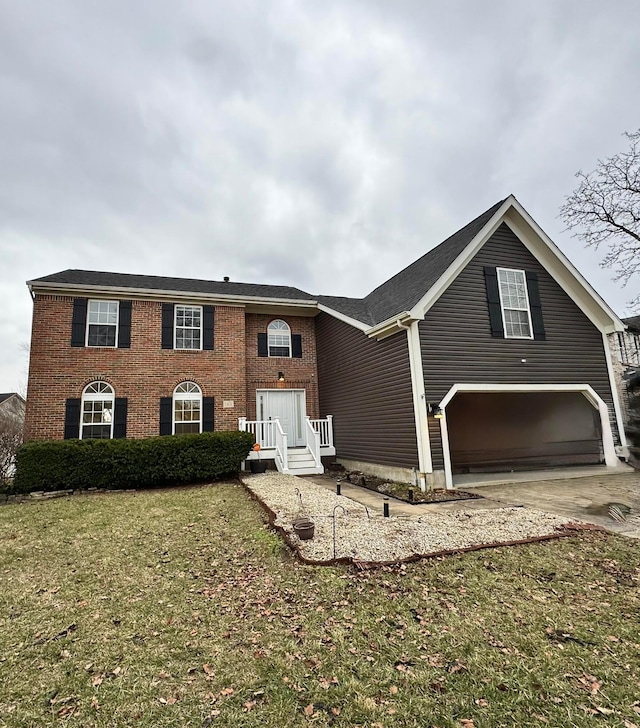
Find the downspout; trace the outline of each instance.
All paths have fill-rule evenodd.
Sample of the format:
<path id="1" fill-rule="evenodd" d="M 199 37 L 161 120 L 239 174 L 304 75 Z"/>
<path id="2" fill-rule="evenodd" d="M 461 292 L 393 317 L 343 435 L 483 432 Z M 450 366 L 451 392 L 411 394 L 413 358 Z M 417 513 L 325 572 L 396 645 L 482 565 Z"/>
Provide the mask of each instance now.
<path id="1" fill-rule="evenodd" d="M 421 490 L 425 492 L 427 485 L 427 474 L 431 474 L 433 471 L 429 438 L 426 399 L 424 389 L 424 381 L 418 328 L 418 322 L 414 321 L 408 324 L 404 323 L 399 317 L 396 322 L 397 326 L 407 331 L 407 338 L 415 421 L 419 471 L 418 476 L 418 484 Z"/>

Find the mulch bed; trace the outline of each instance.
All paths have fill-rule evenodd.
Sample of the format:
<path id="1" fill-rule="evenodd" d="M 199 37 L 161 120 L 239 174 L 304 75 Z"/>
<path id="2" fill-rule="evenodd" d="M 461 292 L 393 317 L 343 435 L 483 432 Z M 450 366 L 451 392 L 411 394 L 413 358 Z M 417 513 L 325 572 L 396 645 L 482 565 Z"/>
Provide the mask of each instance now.
<path id="1" fill-rule="evenodd" d="M 458 490 L 450 490 L 438 488 L 422 492 L 420 488 L 406 483 L 391 482 L 375 476 L 354 471 L 335 476 L 347 482 L 411 504 L 438 503 L 476 499 L 482 499 L 481 495 Z"/>

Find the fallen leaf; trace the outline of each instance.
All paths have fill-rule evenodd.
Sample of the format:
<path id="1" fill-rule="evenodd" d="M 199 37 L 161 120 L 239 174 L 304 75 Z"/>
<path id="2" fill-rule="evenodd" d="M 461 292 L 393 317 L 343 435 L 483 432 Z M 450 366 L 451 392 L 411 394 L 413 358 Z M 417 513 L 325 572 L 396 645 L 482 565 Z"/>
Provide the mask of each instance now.
<path id="1" fill-rule="evenodd" d="M 308 704 L 304 709 L 304 714 L 309 717 L 313 716 L 314 712 L 314 705 L 312 704 Z"/>
<path id="2" fill-rule="evenodd" d="M 390 693 L 394 695 L 398 693 L 398 687 L 394 685 L 392 685 L 389 690 Z"/>

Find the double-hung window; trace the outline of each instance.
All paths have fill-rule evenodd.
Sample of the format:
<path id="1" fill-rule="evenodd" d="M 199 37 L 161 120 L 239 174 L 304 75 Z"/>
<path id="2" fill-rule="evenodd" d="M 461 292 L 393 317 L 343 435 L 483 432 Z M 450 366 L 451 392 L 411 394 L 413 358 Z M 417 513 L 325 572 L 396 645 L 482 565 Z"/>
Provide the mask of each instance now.
<path id="1" fill-rule="evenodd" d="M 200 388 L 194 382 L 183 382 L 176 387 L 174 391 L 173 402 L 173 430 L 174 434 L 179 434 L 200 433 L 202 430 L 202 396 Z"/>
<path id="2" fill-rule="evenodd" d="M 118 301 L 89 300 L 88 304 L 87 317 L 86 344 L 89 347 L 115 347 L 117 341 L 118 319 Z"/>
<path id="3" fill-rule="evenodd" d="M 267 332 L 268 357 L 291 357 L 291 332 L 287 322 L 280 320 L 274 320 L 269 324 Z"/>
<path id="4" fill-rule="evenodd" d="M 174 349 L 183 349 L 198 350 L 202 349 L 202 306 L 195 306 L 175 305 L 175 324 L 174 328 L 175 336 Z"/>
<path id="5" fill-rule="evenodd" d="M 498 283 L 504 328 L 504 334 L 506 338 L 518 338 L 529 339 L 533 338 L 532 333 L 531 313 L 530 309 L 525 272 L 520 270 L 497 268 Z"/>
<path id="6" fill-rule="evenodd" d="M 107 382 L 97 381 L 88 385 L 83 392 L 81 413 L 80 434 L 80 439 L 110 439 L 113 435 L 114 407 L 114 390 Z"/>

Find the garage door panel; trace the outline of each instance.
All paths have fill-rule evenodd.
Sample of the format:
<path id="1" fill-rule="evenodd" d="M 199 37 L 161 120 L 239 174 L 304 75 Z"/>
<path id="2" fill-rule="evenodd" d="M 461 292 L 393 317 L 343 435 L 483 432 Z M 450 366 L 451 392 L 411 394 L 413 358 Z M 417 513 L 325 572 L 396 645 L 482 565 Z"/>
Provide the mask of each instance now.
<path id="1" fill-rule="evenodd" d="M 603 461 L 599 414 L 581 393 L 464 393 L 456 396 L 447 408 L 447 417 L 453 472 L 470 472 L 486 470 L 510 470 L 540 468 L 562 465 L 595 464 Z"/>

